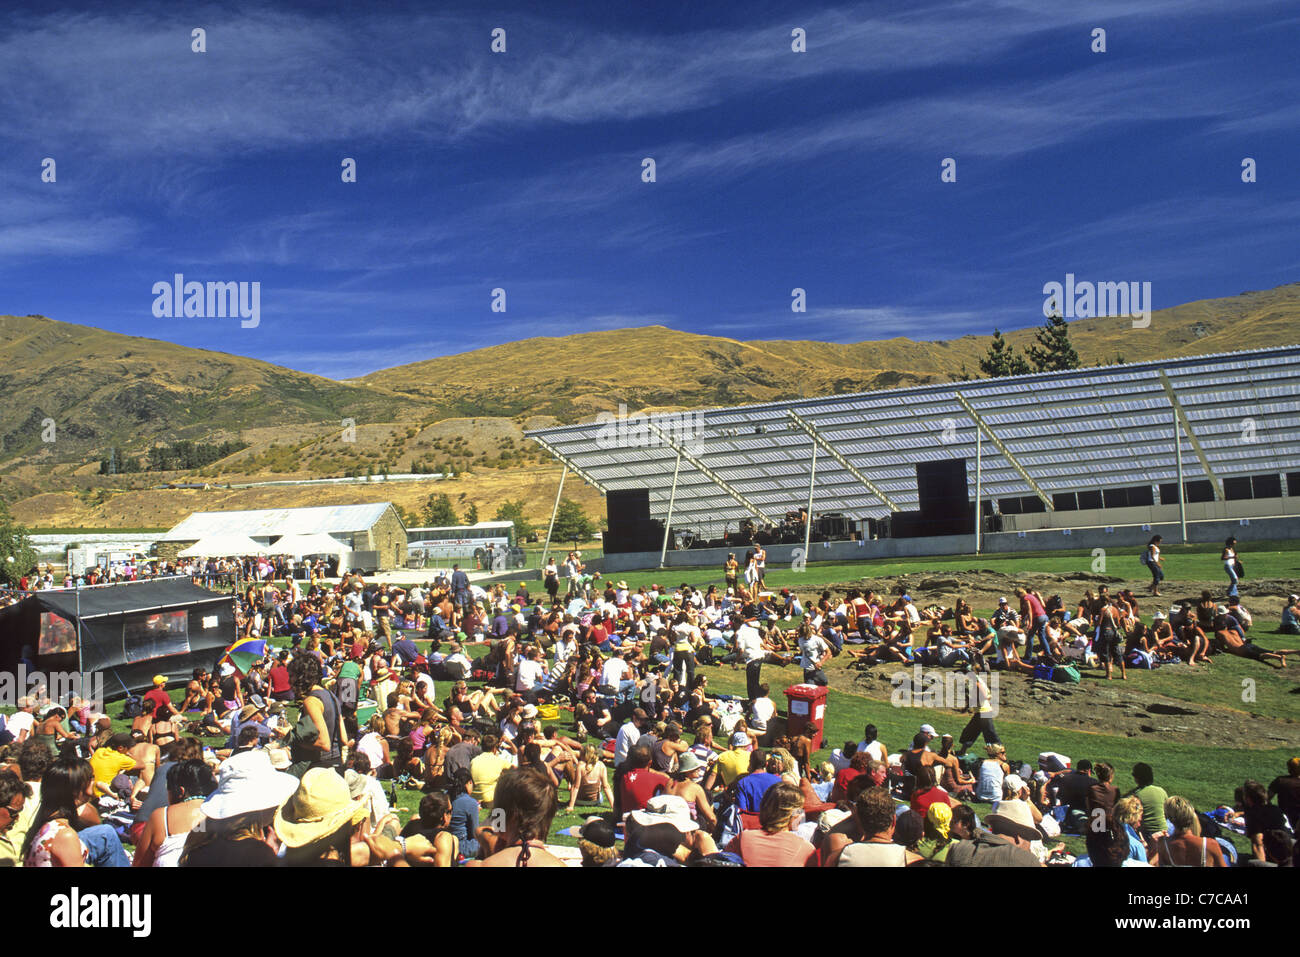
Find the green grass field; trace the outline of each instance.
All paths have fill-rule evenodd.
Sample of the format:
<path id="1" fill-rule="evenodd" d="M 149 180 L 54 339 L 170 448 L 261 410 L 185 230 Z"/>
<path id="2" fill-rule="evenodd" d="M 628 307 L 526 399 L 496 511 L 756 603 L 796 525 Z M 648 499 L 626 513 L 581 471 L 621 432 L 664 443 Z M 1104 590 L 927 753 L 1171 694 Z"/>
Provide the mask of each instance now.
<path id="1" fill-rule="evenodd" d="M 1233 790 L 1249 777 L 1266 782 L 1283 773 L 1292 749 L 1257 747 L 1254 741 L 1192 740 L 1142 736 L 1133 738 L 998 719 L 998 729 L 1012 761 L 1034 763 L 1039 751 L 1056 750 L 1078 759 L 1107 760 L 1115 766 L 1121 792 L 1130 789 L 1132 765 L 1142 761 L 1154 766 L 1157 782 L 1170 793 L 1186 796 L 1202 811 L 1233 800 Z M 1241 659 L 1218 655 L 1212 668 L 1129 671 L 1128 691 L 1136 688 L 1189 701 L 1293 720 L 1300 717 L 1300 699 L 1294 692 L 1300 679 L 1300 662 L 1283 671 Z M 809 595 L 828 583 L 915 573 L 988 569 L 1006 573 L 1091 571 L 1094 558 L 1089 551 L 1008 556 L 970 556 L 902 560 L 881 564 L 809 564 L 803 573 L 772 567 L 767 576 L 769 587 L 790 587 Z M 815 756 L 818 763 L 829 757 L 830 749 L 860 738 L 864 724 L 874 723 L 891 752 L 904 749 L 921 723 L 931 723 L 942 732 L 959 733 L 967 717 L 952 711 L 893 707 L 890 703 L 841 690 L 830 690 L 827 702 L 824 749 Z M 1173 581 L 1165 595 L 1178 596 L 1177 580 L 1215 580 L 1221 571 L 1216 547 L 1165 548 L 1167 573 Z M 1300 542 L 1267 543 L 1244 554 L 1252 578 L 1300 579 Z M 698 585 L 721 580 L 721 570 L 677 569 L 619 573 L 633 587 L 654 582 L 670 586 L 685 581 Z M 701 667 L 714 693 L 745 694 L 744 672 L 725 667 Z M 798 667 L 764 667 L 764 677 L 784 715 L 783 689 L 802 680 Z M 573 839 L 556 833 L 608 808 L 578 806 L 576 814 L 558 814 L 552 832 L 555 843 L 574 844 Z M 1251 635 L 1265 648 L 1286 647 L 1298 639 L 1271 634 L 1277 622 L 1258 619 Z M 1145 583 L 1145 571 L 1127 549 L 1118 563 L 1137 586 Z M 397 798 L 404 822 L 422 797 L 419 791 L 402 791 Z M 1256 700 L 1247 706 L 1241 701 L 1243 678 L 1255 681 Z M 571 713 L 563 710 L 556 725 L 571 734 Z M 828 671 L 847 668 L 847 655 L 831 661 Z M 1083 683 L 1101 680 L 1095 671 L 1084 671 Z M 485 653 L 483 645 L 470 649 L 475 656 Z M 975 609 L 980 614 L 991 614 L 992 608 Z M 127 727 L 129 723 L 115 719 L 115 726 Z"/>

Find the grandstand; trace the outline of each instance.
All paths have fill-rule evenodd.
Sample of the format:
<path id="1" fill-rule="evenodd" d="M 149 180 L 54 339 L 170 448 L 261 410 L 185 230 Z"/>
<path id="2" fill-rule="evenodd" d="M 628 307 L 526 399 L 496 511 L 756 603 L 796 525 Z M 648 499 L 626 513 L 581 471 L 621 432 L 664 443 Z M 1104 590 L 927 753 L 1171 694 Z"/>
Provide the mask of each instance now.
<path id="1" fill-rule="evenodd" d="M 1300 538 L 1300 345 L 1271 349 L 692 411 L 689 430 L 651 416 L 631 417 L 616 430 L 601 422 L 547 428 L 526 433 L 573 473 L 600 490 L 610 504 L 606 569 L 712 564 L 750 540 L 764 541 L 776 561 L 819 541 L 820 557 L 840 559 L 1141 544 L 1157 531 L 1173 542 L 1220 539 L 1255 519 L 1254 538 Z M 615 510 L 637 498 L 645 500 L 638 515 Z"/>

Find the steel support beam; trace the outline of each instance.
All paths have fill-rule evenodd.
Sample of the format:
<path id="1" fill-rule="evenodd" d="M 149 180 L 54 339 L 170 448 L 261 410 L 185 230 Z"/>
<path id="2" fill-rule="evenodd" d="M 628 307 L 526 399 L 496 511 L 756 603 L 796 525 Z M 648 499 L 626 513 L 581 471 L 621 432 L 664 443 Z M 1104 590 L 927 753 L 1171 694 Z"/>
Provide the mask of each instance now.
<path id="1" fill-rule="evenodd" d="M 977 429 L 984 432 L 998 451 L 1021 477 L 1032 491 L 1043 501 L 1048 511 L 1054 511 L 1054 503 L 1050 495 L 1046 493 L 1020 463 L 978 412 L 960 392 L 954 392 L 954 397 L 974 421 Z"/>
<path id="2" fill-rule="evenodd" d="M 899 512 L 899 508 L 888 495 L 869 479 L 843 455 L 817 430 L 815 426 L 792 409 L 786 412 L 797 426 L 809 436 L 815 444 L 822 449 L 893 512 Z"/>
<path id="3" fill-rule="evenodd" d="M 1222 483 L 1213 470 L 1206 454 L 1195 433 L 1172 384 L 1164 370 L 1158 370 L 1158 376 L 1174 411 L 1176 419 L 1189 439 L 1189 443 L 1199 460 L 1206 477 L 1210 480 L 1215 501 L 1222 501 L 1224 497 Z M 1180 483 L 1180 499 L 1185 495 Z"/>
<path id="4" fill-rule="evenodd" d="M 1186 495 L 1183 468 L 1181 437 L 1181 429 L 1179 419 L 1175 411 L 1172 423 L 1176 457 L 1177 483 L 1179 506 L 1179 515 L 1181 539 L 1182 543 L 1187 544 L 1185 499 Z"/>
<path id="5" fill-rule="evenodd" d="M 769 525 L 775 526 L 781 524 L 764 512 L 696 456 L 689 452 L 654 422 L 648 421 L 647 426 L 650 431 L 657 435 L 665 446 L 674 450 L 679 456 L 698 470 L 730 497 L 754 516 Z"/>
<path id="6" fill-rule="evenodd" d="M 565 480 L 570 469 L 566 461 L 561 475 L 547 531 L 541 563 L 542 569 L 546 567 L 553 528 L 557 514 Z"/>
<path id="7" fill-rule="evenodd" d="M 805 562 L 809 559 L 811 528 L 813 517 L 813 504 L 815 484 L 818 443 L 814 442 L 811 458 L 805 528 L 804 555 Z"/>
<path id="8" fill-rule="evenodd" d="M 665 529 L 662 544 L 659 565 L 660 570 L 665 567 L 667 546 L 671 532 L 671 526 L 681 462 L 683 457 L 679 454 L 676 460 L 671 488 L 667 514 L 665 521 Z"/>
<path id="9" fill-rule="evenodd" d="M 981 429 L 976 428 L 976 472 L 975 495 L 975 520 L 974 524 L 975 546 L 975 553 L 979 554 L 981 549 L 982 529 L 982 437 L 983 433 Z"/>

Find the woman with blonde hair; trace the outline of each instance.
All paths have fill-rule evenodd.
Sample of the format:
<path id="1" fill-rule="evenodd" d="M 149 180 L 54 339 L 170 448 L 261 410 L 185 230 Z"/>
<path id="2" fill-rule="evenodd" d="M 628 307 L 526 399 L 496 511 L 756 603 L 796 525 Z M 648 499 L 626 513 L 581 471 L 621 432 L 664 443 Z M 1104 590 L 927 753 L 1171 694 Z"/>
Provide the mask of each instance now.
<path id="1" fill-rule="evenodd" d="M 1148 863 L 1147 847 L 1139 833 L 1142 825 L 1143 807 L 1140 799 L 1133 794 L 1119 800 L 1115 805 L 1113 813 L 1118 826 L 1122 827 L 1127 838 L 1128 846 L 1127 859 Z"/>
<path id="2" fill-rule="evenodd" d="M 610 807 L 613 808 L 613 793 L 608 774 L 608 768 L 600 759 L 600 754 L 595 744 L 588 743 L 584 745 L 578 764 L 577 785 L 571 788 L 566 813 L 572 813 L 579 800 L 586 804 L 593 804 L 607 799 Z"/>
<path id="3" fill-rule="evenodd" d="M 999 744 L 987 744 L 986 749 L 987 756 L 980 765 L 973 801 L 990 802 L 1001 800 L 1003 780 L 1010 771 L 1010 767 L 1006 760 L 1005 746 Z"/>
<path id="4" fill-rule="evenodd" d="M 803 822 L 804 795 L 798 786 L 782 781 L 769 787 L 763 796 L 759 811 L 761 829 L 742 830 L 725 848 L 729 852 L 739 854 L 747 867 L 790 867 L 815 866 L 816 850 L 813 845 L 794 832 Z"/>
<path id="5" fill-rule="evenodd" d="M 1193 805 L 1182 796 L 1171 796 L 1164 802 L 1165 817 L 1174 828 L 1173 837 L 1162 835 L 1155 843 L 1150 856 L 1153 865 L 1166 867 L 1226 867 L 1222 851 L 1217 842 L 1202 836 L 1199 819 Z"/>

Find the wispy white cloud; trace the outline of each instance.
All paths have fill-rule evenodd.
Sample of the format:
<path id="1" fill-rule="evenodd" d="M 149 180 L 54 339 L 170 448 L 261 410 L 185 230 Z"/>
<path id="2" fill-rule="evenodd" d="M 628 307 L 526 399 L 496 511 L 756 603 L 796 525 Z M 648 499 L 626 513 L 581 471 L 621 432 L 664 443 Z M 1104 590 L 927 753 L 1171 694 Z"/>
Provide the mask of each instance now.
<path id="1" fill-rule="evenodd" d="M 490 22 L 480 14 L 314 14 L 267 11 L 237 14 L 215 7 L 187 10 L 183 17 L 153 13 L 58 13 L 15 18 L 0 41 L 0 87 L 6 90 L 6 110 L 0 114 L 0 138 L 61 144 L 79 143 L 120 155 L 215 156 L 235 148 L 254 151 L 398 135 L 454 141 L 527 126 L 633 120 L 695 110 L 797 81 L 843 74 L 884 74 L 986 63 L 1051 31 L 1079 28 L 1101 16 L 1124 19 L 1208 15 L 1220 6 L 1211 0 L 1109 3 L 1084 11 L 1022 3 L 941 3 L 883 13 L 873 5 L 846 6 L 681 35 L 619 32 L 557 18 L 505 15 L 511 52 L 499 57 L 488 52 Z M 795 56 L 789 47 L 791 26 L 808 30 L 809 53 Z M 190 29 L 200 23 L 207 31 L 207 54 L 190 52 Z"/>

